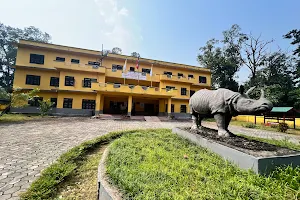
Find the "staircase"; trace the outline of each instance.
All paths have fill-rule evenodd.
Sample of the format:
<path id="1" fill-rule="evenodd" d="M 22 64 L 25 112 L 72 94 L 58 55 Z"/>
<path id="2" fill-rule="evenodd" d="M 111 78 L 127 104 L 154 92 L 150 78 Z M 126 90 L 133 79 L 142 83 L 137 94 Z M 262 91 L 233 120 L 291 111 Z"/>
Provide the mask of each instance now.
<path id="1" fill-rule="evenodd" d="M 156 116 L 144 116 L 145 121 L 150 122 L 161 122 L 159 118 Z"/>

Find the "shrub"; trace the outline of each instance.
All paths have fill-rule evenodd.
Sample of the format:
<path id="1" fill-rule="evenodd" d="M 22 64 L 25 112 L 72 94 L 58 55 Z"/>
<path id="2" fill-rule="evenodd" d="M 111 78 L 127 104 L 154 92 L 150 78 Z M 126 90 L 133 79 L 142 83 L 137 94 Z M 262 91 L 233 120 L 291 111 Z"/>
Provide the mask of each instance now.
<path id="1" fill-rule="evenodd" d="M 271 126 L 269 127 L 277 129 L 278 128 L 278 124 L 271 124 Z"/>
<path id="2" fill-rule="evenodd" d="M 257 127 L 256 124 L 252 123 L 246 123 L 248 124 L 244 124 L 241 126 L 248 128 L 256 128 Z"/>
<path id="3" fill-rule="evenodd" d="M 278 131 L 283 132 L 285 133 L 288 129 L 289 128 L 287 123 L 281 122 L 283 123 L 279 123 L 278 126 Z"/>
<path id="4" fill-rule="evenodd" d="M 39 110 L 41 111 L 41 115 L 43 116 L 47 115 L 50 110 L 51 110 L 54 103 L 52 102 L 48 99 L 49 100 L 45 100 L 41 101 L 39 99 Z"/>

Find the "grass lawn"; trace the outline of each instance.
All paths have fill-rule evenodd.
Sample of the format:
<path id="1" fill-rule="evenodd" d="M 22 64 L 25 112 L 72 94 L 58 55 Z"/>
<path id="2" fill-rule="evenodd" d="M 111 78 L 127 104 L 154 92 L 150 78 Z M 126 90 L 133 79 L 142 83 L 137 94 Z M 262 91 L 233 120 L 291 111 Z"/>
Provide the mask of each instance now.
<path id="1" fill-rule="evenodd" d="M 97 181 L 98 165 L 106 146 L 101 146 L 84 156 L 78 163 L 78 169 L 74 170 L 74 173 L 64 182 L 61 185 L 57 195 L 57 199 L 69 200 L 74 199 L 81 199 L 92 200 L 97 199 Z"/>
<path id="2" fill-rule="evenodd" d="M 0 123 L 11 122 L 20 122 L 34 120 L 39 119 L 42 117 L 39 115 L 31 115 L 15 114 L 5 114 L 2 116 L 0 116 Z"/>
<path id="3" fill-rule="evenodd" d="M 292 168 L 280 169 L 269 177 L 265 177 L 257 175 L 250 171 L 244 171 L 203 148 L 197 146 L 172 134 L 170 130 L 162 129 L 157 130 L 137 131 L 132 134 L 128 134 L 114 141 L 112 144 L 107 162 L 107 171 L 113 183 L 123 191 L 125 199 L 295 199 L 300 198 L 300 168 Z"/>
<path id="4" fill-rule="evenodd" d="M 278 128 L 272 128 L 268 126 L 265 126 L 261 124 L 255 124 L 250 122 L 246 122 L 242 121 L 232 120 L 230 123 L 230 125 L 241 126 L 249 128 L 250 127 L 246 125 L 250 125 L 254 127 L 252 128 L 266 130 L 278 132 L 280 132 L 276 129 Z M 296 127 L 296 129 L 289 128 L 286 133 L 289 134 L 300 135 L 300 129 Z M 204 121 L 213 122 L 215 122 L 216 121 L 212 118 L 208 118 L 210 119 L 204 119 Z"/>

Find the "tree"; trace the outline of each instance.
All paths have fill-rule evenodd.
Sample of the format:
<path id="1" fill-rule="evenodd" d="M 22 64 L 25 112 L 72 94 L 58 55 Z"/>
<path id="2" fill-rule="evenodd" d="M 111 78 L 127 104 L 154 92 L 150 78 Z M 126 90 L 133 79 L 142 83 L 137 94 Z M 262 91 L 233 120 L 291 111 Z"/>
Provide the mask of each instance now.
<path id="1" fill-rule="evenodd" d="M 238 25 L 234 24 L 229 30 L 223 31 L 223 38 L 221 41 L 214 39 L 209 40 L 206 44 L 206 46 L 200 48 L 200 54 L 198 54 L 198 60 L 200 64 L 207 68 L 211 69 L 212 74 L 212 78 L 213 88 L 225 88 L 237 91 L 238 87 L 238 84 L 235 79 L 236 72 L 239 70 L 242 65 L 241 52 L 243 42 L 247 39 L 246 34 L 241 33 L 241 29 Z M 221 47 L 217 46 L 217 45 L 221 44 Z"/>
<path id="2" fill-rule="evenodd" d="M 33 41 L 43 42 L 45 43 L 49 42 L 51 38 L 48 33 L 44 33 L 37 28 L 32 26 L 22 29 L 16 28 L 9 26 L 3 25 L 5 24 L 0 23 L 0 86 L 7 90 L 12 89 L 13 77 L 13 71 L 12 67 L 15 63 L 17 50 L 15 43 L 17 43 L 19 39 L 23 39 Z"/>
<path id="3" fill-rule="evenodd" d="M 136 52 L 132 52 L 131 55 L 132 56 L 137 58 L 140 57 L 140 54 Z"/>
<path id="4" fill-rule="evenodd" d="M 14 107 L 19 108 L 25 107 L 28 106 L 28 101 L 32 100 L 34 97 L 38 97 L 37 94 L 40 91 L 38 90 L 40 89 L 36 88 L 27 92 L 21 92 L 21 88 L 14 88 L 12 92 L 13 93 L 9 93 L 5 91 L 2 92 L 5 92 L 5 96 L 7 96 L 9 100 L 9 104 L 7 108 L 3 111 L 0 114 L 1 117 L 4 113 L 9 112 L 10 108 Z"/>
<path id="5" fill-rule="evenodd" d="M 261 35 L 257 37 L 254 37 L 251 33 L 246 37 L 248 37 L 247 42 L 244 43 L 244 53 L 245 55 L 241 57 L 244 64 L 250 69 L 251 73 L 250 82 L 249 81 L 250 86 L 253 86 L 257 85 L 257 81 L 256 77 L 257 73 L 260 68 L 264 64 L 267 54 L 266 52 L 268 44 L 272 43 L 273 41 L 274 40 L 267 41 L 261 40 Z"/>
<path id="6" fill-rule="evenodd" d="M 112 47 L 111 53 L 114 54 L 122 54 L 122 49 L 118 47 L 114 47 L 113 49 Z"/>
<path id="7" fill-rule="evenodd" d="M 284 34 L 284 38 L 288 39 L 292 39 L 291 45 L 296 45 L 296 49 L 293 52 L 293 56 L 294 54 L 297 58 L 296 59 L 296 69 L 294 73 L 295 77 L 295 82 L 298 83 L 300 82 L 300 30 L 295 29 L 293 30 L 292 30 L 285 35 Z"/>

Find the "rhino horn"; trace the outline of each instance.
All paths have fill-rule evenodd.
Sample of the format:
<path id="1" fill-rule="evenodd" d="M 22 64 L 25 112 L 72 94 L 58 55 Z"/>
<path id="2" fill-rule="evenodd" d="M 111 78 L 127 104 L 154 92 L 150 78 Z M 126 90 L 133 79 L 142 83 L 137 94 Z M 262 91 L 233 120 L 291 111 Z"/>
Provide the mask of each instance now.
<path id="1" fill-rule="evenodd" d="M 251 91 L 255 89 L 255 86 L 251 87 L 250 90 L 249 88 L 245 94 L 248 95 L 249 95 Z"/>
<path id="2" fill-rule="evenodd" d="M 261 89 L 261 94 L 260 98 L 264 98 L 265 94 L 263 89 Z"/>

